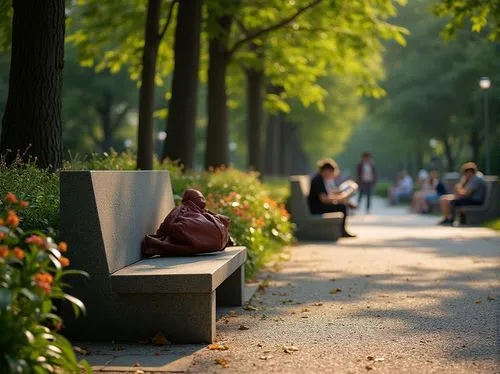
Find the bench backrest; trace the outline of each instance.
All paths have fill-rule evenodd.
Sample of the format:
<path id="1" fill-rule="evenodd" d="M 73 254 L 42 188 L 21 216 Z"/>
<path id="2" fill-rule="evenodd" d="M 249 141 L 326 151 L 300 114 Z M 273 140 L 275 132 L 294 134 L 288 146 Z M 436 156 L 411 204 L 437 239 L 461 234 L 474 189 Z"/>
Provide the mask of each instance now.
<path id="1" fill-rule="evenodd" d="M 306 175 L 298 175 L 289 177 L 291 189 L 291 214 L 294 221 L 306 220 L 311 216 L 308 204 L 307 199 L 309 193 L 310 183 L 310 177 Z"/>
<path id="2" fill-rule="evenodd" d="M 140 246 L 145 234 L 154 233 L 168 213 L 174 208 L 174 202 L 170 178 L 168 171 L 61 171 L 61 238 L 66 241 L 75 252 L 71 254 L 72 262 L 86 270 L 105 272 L 112 273 L 141 259 Z"/>

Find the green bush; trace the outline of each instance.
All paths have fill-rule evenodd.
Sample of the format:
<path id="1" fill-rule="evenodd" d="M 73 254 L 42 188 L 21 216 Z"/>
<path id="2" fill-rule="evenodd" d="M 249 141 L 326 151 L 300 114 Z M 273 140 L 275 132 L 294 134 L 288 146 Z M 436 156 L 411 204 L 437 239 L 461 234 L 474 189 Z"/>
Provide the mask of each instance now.
<path id="1" fill-rule="evenodd" d="M 288 214 L 283 205 L 288 194 L 288 187 L 281 181 L 273 181 L 271 186 L 262 183 L 256 173 L 247 173 L 233 169 L 222 169 L 210 172 L 192 173 L 183 174 L 181 168 L 176 164 L 155 162 L 155 169 L 161 169 L 170 171 L 175 200 L 179 202 L 184 190 L 188 188 L 198 188 L 207 198 L 209 209 L 231 217 L 231 233 L 236 242 L 248 248 L 248 260 L 246 266 L 247 278 L 253 277 L 271 255 L 292 242 L 293 238 L 292 226 Z M 18 163 L 10 167 L 3 166 L 0 170 L 0 177 L 4 182 L 0 188 L 0 193 L 11 191 L 23 198 L 30 200 L 33 204 L 23 213 L 21 226 L 25 229 L 37 228 L 52 233 L 57 239 L 59 227 L 59 174 L 40 170 L 33 166 Z M 136 166 L 135 156 L 130 153 L 118 154 L 112 151 L 108 154 L 95 154 L 81 160 L 75 157 L 64 165 L 64 170 L 134 170 Z"/>
<path id="2" fill-rule="evenodd" d="M 39 231 L 25 231 L 19 228 L 19 213 L 27 204 L 10 193 L 1 202 L 0 211 L 0 373 L 81 373 L 82 368 L 91 371 L 87 363 L 77 361 L 71 343 L 58 333 L 63 321 L 58 315 L 53 300 L 64 299 L 72 304 L 76 312 L 84 309 L 83 303 L 64 292 L 64 279 L 66 275 L 78 273 L 77 271 L 63 269 L 69 265 L 69 260 L 60 253 L 68 250 L 65 243 L 55 244 L 51 239 Z"/>
<path id="3" fill-rule="evenodd" d="M 390 182 L 381 181 L 376 183 L 374 194 L 380 197 L 387 198 L 389 191 L 392 185 L 392 183 Z"/>

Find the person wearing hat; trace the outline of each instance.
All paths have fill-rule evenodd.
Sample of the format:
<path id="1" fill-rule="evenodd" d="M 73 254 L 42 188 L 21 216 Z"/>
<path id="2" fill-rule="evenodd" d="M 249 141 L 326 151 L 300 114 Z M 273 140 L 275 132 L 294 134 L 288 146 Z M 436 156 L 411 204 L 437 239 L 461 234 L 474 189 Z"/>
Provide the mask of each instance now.
<path id="1" fill-rule="evenodd" d="M 349 196 L 351 195 L 351 191 L 347 190 L 343 191 L 328 191 L 327 186 L 330 186 L 335 179 L 340 173 L 340 169 L 335 161 L 331 159 L 325 159 L 318 161 L 319 172 L 312 178 L 310 188 L 308 199 L 308 202 L 311 214 L 321 214 L 333 212 L 339 212 L 343 213 L 342 230 L 341 228 L 343 238 L 348 238 L 355 237 L 355 235 L 350 234 L 346 229 L 347 205 Z"/>
<path id="2" fill-rule="evenodd" d="M 455 187 L 455 193 L 451 195 L 445 195 L 441 197 L 440 202 L 441 210 L 443 214 L 443 218 L 438 224 L 444 225 L 453 224 L 456 212 L 456 207 L 463 206 L 481 205 L 484 201 L 486 193 L 486 184 L 483 178 L 479 174 L 478 169 L 476 164 L 472 162 L 468 162 L 461 166 L 461 172 L 463 176 L 460 182 Z"/>

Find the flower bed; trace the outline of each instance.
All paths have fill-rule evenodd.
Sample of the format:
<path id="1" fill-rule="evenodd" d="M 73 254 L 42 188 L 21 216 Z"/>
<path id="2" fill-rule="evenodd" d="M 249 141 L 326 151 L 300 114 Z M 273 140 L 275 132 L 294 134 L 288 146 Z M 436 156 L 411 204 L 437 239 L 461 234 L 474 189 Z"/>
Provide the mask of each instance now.
<path id="1" fill-rule="evenodd" d="M 63 322 L 57 312 L 55 300 L 65 300 L 73 305 L 76 313 L 85 309 L 81 301 L 65 293 L 63 280 L 68 275 L 82 272 L 64 269 L 69 265 L 69 259 L 63 255 L 68 249 L 65 243 L 55 244 L 51 238 L 38 231 L 24 231 L 19 226 L 21 220 L 19 213 L 25 209 L 29 210 L 27 202 L 9 192 L 0 204 L 0 373 L 79 373 L 84 369 L 91 371 L 87 363 L 77 361 L 71 345 L 62 335 L 58 334 Z"/>
<path id="2" fill-rule="evenodd" d="M 197 188 L 207 196 L 208 208 L 231 217 L 231 233 L 236 242 L 248 248 L 248 260 L 246 266 L 247 279 L 253 277 L 271 255 L 293 241 L 293 228 L 283 202 L 286 196 L 281 185 L 278 190 L 260 182 L 257 174 L 244 172 L 233 169 L 224 169 L 208 172 L 183 174 L 178 166 L 172 163 L 160 164 L 156 161 L 155 168 L 170 171 L 174 194 L 179 198 L 186 188 Z M 21 226 L 25 229 L 38 229 L 58 239 L 59 219 L 59 175 L 37 169 L 34 165 L 18 164 L 10 167 L 0 165 L 0 177 L 3 182 L 0 186 L 0 196 L 6 194 L 8 189 L 24 199 L 30 200 L 31 204 L 21 215 Z M 107 170 L 135 170 L 135 160 L 132 155 L 112 153 L 108 155 L 95 155 L 84 161 L 74 160 L 65 164 L 65 169 L 72 170 L 92 169 Z"/>

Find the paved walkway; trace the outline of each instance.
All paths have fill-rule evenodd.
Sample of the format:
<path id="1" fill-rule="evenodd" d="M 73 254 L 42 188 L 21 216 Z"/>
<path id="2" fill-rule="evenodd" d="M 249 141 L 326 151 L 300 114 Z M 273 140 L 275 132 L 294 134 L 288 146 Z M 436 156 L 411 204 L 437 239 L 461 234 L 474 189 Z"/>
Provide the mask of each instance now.
<path id="1" fill-rule="evenodd" d="M 365 373 L 370 371 L 385 373 L 500 373 L 499 351 L 500 307 L 500 236 L 488 229 L 441 227 L 435 225 L 437 218 L 411 215 L 402 208 L 386 208 L 378 201 L 373 215 L 356 215 L 349 220 L 350 228 L 359 238 L 342 240 L 335 244 L 310 243 L 294 246 L 286 255 L 289 259 L 273 266 L 263 277 L 267 277 L 263 287 L 254 297 L 250 309 L 223 309 L 217 325 L 219 347 L 227 350 L 211 350 L 204 346 L 173 346 L 162 348 L 137 347 L 113 348 L 92 346 L 92 361 L 99 357 L 109 363 L 99 369 L 122 371 L 149 370 L 206 373 Z"/>
<path id="2" fill-rule="evenodd" d="M 280 271 L 269 273 L 269 287 L 258 293 L 252 302 L 259 310 L 229 312 L 217 324 L 219 343 L 229 346 L 228 351 L 212 351 L 205 349 L 197 353 L 189 372 L 206 373 L 218 372 L 231 373 L 362 373 L 373 370 L 384 373 L 499 373 L 500 283 L 499 279 L 500 237 L 490 230 L 481 228 L 443 228 L 435 225 L 437 218 L 411 215 L 403 208 L 386 208 L 378 200 L 374 215 L 353 217 L 350 221 L 351 230 L 360 238 L 342 240 L 335 244 L 303 244 L 292 248 L 289 261 L 282 264 Z M 249 330 L 239 330 L 242 325 Z"/>

